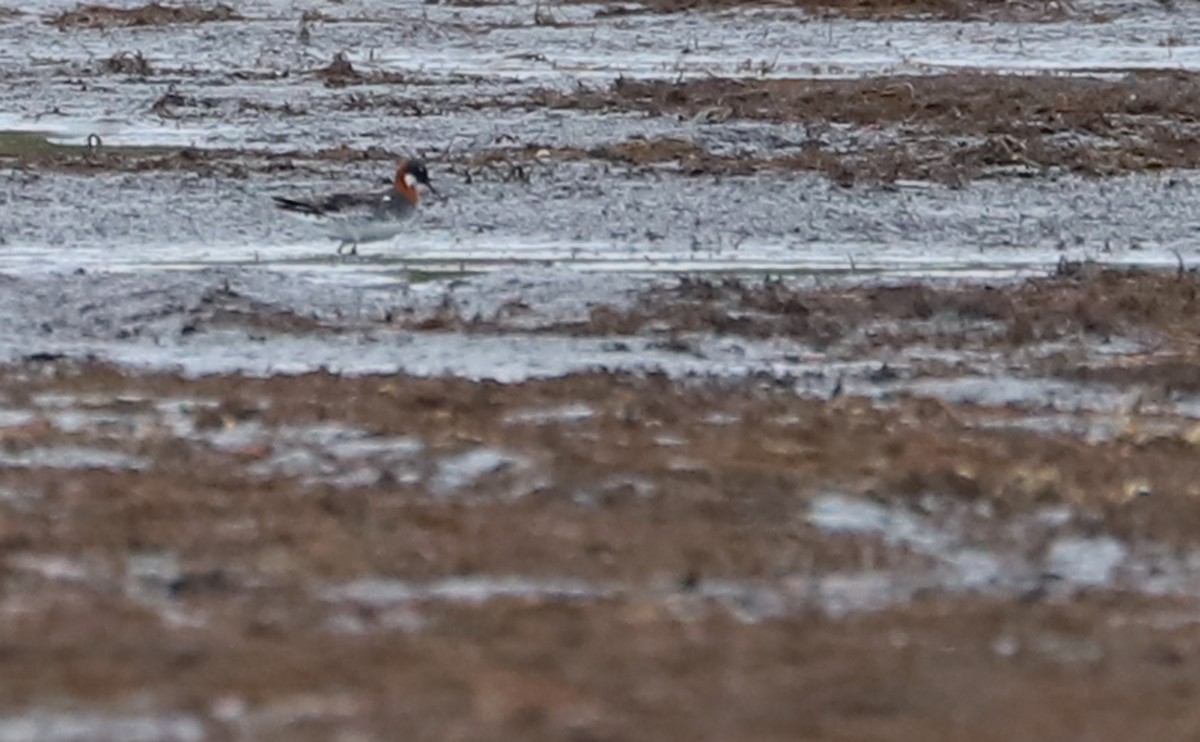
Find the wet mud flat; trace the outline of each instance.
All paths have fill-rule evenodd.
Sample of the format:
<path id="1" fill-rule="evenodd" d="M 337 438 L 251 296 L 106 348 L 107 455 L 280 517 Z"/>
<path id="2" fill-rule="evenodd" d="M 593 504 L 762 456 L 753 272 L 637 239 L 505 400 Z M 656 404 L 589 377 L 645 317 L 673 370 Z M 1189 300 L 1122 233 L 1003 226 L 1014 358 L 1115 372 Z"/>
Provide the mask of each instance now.
<path id="1" fill-rule="evenodd" d="M 8 344 L 0 378 L 0 531 L 5 576 L 0 734 L 13 739 L 166 739 L 389 739 L 398 728 L 414 739 L 819 737 L 988 739 L 1084 733 L 1118 740 L 1153 723 L 1167 737 L 1194 724 L 1200 534 L 1200 381 L 1196 378 L 1200 280 L 1192 271 L 1121 270 L 1064 262 L 1052 275 L 999 282 L 720 277 L 608 277 L 557 270 L 413 286 L 407 296 L 315 289 L 253 271 L 187 274 L 138 293 L 112 275 L 11 279 L 8 287 L 47 307 L 41 341 Z M 208 344 L 261 349 L 274 368 L 234 353 L 214 367 Z M 91 307 L 88 291 L 130 300 Z"/>
<path id="2" fill-rule="evenodd" d="M 1200 339 L 1198 91 L 1200 12 L 1195 4 L 945 0 L 650 0 L 643 2 L 157 3 L 42 0 L 0 15 L 0 658 L 0 740 L 775 739 L 1191 739 L 1200 673 Z M 374 186 L 407 155 L 425 157 L 446 200 L 424 202 L 412 232 L 348 260 L 272 212 L 270 196 Z"/>

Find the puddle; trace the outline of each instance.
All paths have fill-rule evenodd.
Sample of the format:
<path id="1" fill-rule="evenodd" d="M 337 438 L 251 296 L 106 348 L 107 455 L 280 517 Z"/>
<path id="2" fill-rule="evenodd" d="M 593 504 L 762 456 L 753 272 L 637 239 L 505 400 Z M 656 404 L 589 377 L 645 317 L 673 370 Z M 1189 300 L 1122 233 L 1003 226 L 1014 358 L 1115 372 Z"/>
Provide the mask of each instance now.
<path id="1" fill-rule="evenodd" d="M 368 437 L 339 441 L 323 446 L 323 450 L 333 457 L 342 459 L 351 458 L 380 457 L 391 459 L 407 459 L 424 451 L 424 444 L 413 437 L 406 437 Z"/>
<path id="2" fill-rule="evenodd" d="M 652 480 L 637 476 L 611 475 L 588 487 L 575 492 L 571 499 L 575 504 L 588 507 L 602 507 L 608 500 L 629 496 L 639 500 L 644 500 L 654 497 L 658 491 L 658 487 Z"/>
<path id="3" fill-rule="evenodd" d="M 811 506 L 808 521 L 828 533 L 867 534 L 883 536 L 888 543 L 913 548 L 922 553 L 939 553 L 949 545 L 950 540 L 948 535 L 897 507 L 878 504 L 863 499 L 831 494 L 817 497 Z"/>
<path id="4" fill-rule="evenodd" d="M 98 469 L 139 471 L 149 468 L 150 462 L 145 459 L 114 451 L 78 446 L 58 446 L 31 448 L 20 451 L 0 451 L 0 466 L 19 468 L 76 469 Z"/>
<path id="5" fill-rule="evenodd" d="M 414 484 L 422 480 L 417 458 L 425 449 L 425 444 L 416 438 L 407 436 L 394 437 L 372 436 L 361 430 L 338 425 L 288 426 L 268 428 L 252 422 L 241 424 L 212 436 L 201 434 L 193 437 L 205 439 L 219 448 L 237 451 L 270 451 L 268 456 L 248 466 L 247 473 L 255 477 L 281 476 L 295 478 L 307 485 L 326 483 L 341 488 L 373 486 L 386 478 L 401 484 Z"/>
<path id="6" fill-rule="evenodd" d="M 147 414 L 135 414 L 137 415 L 71 410 L 62 410 L 47 414 L 46 417 L 59 432 L 70 434 L 86 433 L 101 434 L 109 433 L 109 437 L 119 437 L 123 439 L 144 437 L 138 431 L 151 424 L 153 418 Z"/>
<path id="7" fill-rule="evenodd" d="M 237 725 L 240 737 L 252 739 L 268 736 L 277 729 L 291 729 L 301 725 L 333 721 L 344 723 L 361 715 L 364 703 L 354 695 L 342 693 L 327 694 L 305 694 L 268 702 L 251 705 L 243 699 L 231 696 L 218 699 L 213 705 L 213 717 L 221 722 Z"/>
<path id="8" fill-rule="evenodd" d="M 322 595 L 327 601 L 340 602 L 344 601 L 376 607 L 387 607 L 405 603 L 426 601 L 476 604 L 498 599 L 522 599 L 533 598 L 554 601 L 572 601 L 602 598 L 611 593 L 611 589 L 576 580 L 541 580 L 533 578 L 476 576 L 451 578 L 425 583 L 378 579 L 365 579 L 330 588 Z"/>
<path id="9" fill-rule="evenodd" d="M 25 554 L 12 554 L 6 561 L 7 567 L 20 571 L 36 574 L 48 580 L 85 583 L 91 583 L 96 577 L 95 570 L 81 561 L 60 555 Z"/>
<path id="10" fill-rule="evenodd" d="M 885 506 L 862 499 L 833 494 L 817 497 L 810 507 L 809 522 L 826 533 L 879 536 L 888 547 L 898 547 L 933 559 L 940 565 L 934 581 L 941 589 L 952 591 L 1010 589 L 1029 582 L 1033 571 L 1008 554 L 967 543 L 960 531 L 964 517 L 973 521 L 988 521 L 986 514 L 967 512 L 946 513 L 947 522 L 939 524 L 929 517 L 920 517 L 894 505 Z"/>
<path id="11" fill-rule="evenodd" d="M 613 583 L 594 583 L 570 579 L 540 579 L 519 577 L 473 576 L 418 583 L 393 580 L 367 579 L 329 588 L 322 594 L 326 601 L 337 603 L 345 602 L 385 609 L 412 604 L 445 602 L 480 605 L 490 601 L 515 599 L 551 602 L 590 602 L 622 597 L 638 602 L 647 600 L 659 603 L 685 617 L 714 605 L 726 610 L 737 619 L 747 622 L 755 622 L 784 615 L 794 609 L 797 598 L 791 591 L 747 581 L 705 581 L 692 590 L 682 591 L 674 587 L 638 587 Z"/>
<path id="12" fill-rule="evenodd" d="M 195 717 L 183 715 L 145 716 L 112 716 L 86 713 L 40 712 L 34 711 L 18 716 L 0 717 L 0 742 L 199 742 L 207 737 L 203 723 Z"/>
<path id="13" fill-rule="evenodd" d="M 574 403 L 552 408 L 524 410 L 507 415 L 504 419 L 505 424 L 511 425 L 526 424 L 540 425 L 557 424 L 566 424 L 588 420 L 597 413 L 591 406 L 580 403 Z"/>
<path id="14" fill-rule="evenodd" d="M 1195 419 L 1200 416 L 1191 411 L 1177 411 L 1177 414 L 1185 415 L 1184 419 L 1157 419 L 1140 415 L 1135 418 L 1125 415 L 1119 410 L 1105 414 L 1103 410 L 1099 413 L 1102 417 L 1092 417 L 1087 413 L 1047 415 L 1031 415 L 1026 417 L 978 421 L 972 424 L 983 429 L 1000 429 L 1029 431 L 1050 436 L 1062 435 L 1069 436 L 1089 444 L 1103 443 L 1125 437 L 1141 440 L 1148 440 L 1160 437 L 1192 440 L 1198 434 Z"/>
<path id="15" fill-rule="evenodd" d="M 448 495 L 468 487 L 486 475 L 511 469 L 520 470 L 529 468 L 529 462 L 523 457 L 513 454 L 486 448 L 478 448 L 459 454 L 442 458 L 438 463 L 430 484 L 431 490 L 436 495 Z"/>
<path id="16" fill-rule="evenodd" d="M 24 426 L 32 422 L 36 419 L 36 415 L 28 410 L 14 409 L 0 409 L 0 428 L 7 428 Z"/>
<path id="17" fill-rule="evenodd" d="M 899 386 L 905 393 L 917 396 L 932 397 L 953 403 L 996 407 L 1019 406 L 1037 409 L 1049 409 L 1070 413 L 1119 413 L 1128 403 L 1129 395 L 1125 390 L 1105 385 L 1077 383 L 1041 378 L 1017 378 L 1009 376 L 992 376 L 984 378 L 973 377 L 950 379 L 917 380 Z"/>
<path id="18" fill-rule="evenodd" d="M 696 343 L 695 353 L 684 354 L 660 347 L 662 343 L 644 338 L 579 338 L 544 335 L 466 335 L 455 333 L 411 333 L 388 331 L 307 338 L 284 336 L 262 336 L 250 341 L 242 332 L 215 331 L 174 346 L 166 343 L 78 342 L 56 346 L 54 351 L 78 358 L 99 356 L 136 369 L 176 371 L 189 378 L 224 373 L 241 373 L 253 376 L 302 374 L 321 369 L 349 375 L 402 373 L 425 377 L 448 375 L 471 379 L 489 379 L 506 383 L 591 371 L 662 372 L 672 376 L 743 377 L 757 372 L 780 376 L 789 374 L 866 373 L 867 363 L 808 363 L 789 360 L 804 350 L 799 344 L 786 342 L 732 342 L 707 337 Z M 222 434 L 217 444 L 223 447 L 244 447 L 253 437 L 253 431 L 233 429 Z M 0 339 L 0 359 L 15 360 L 10 346 L 7 354 Z"/>
<path id="19" fill-rule="evenodd" d="M 422 583 L 382 579 L 365 579 L 326 588 L 321 595 L 326 602 L 362 605 L 382 610 L 439 603 L 482 605 L 495 600 L 525 600 L 550 602 L 591 602 L 620 599 L 636 604 L 651 603 L 661 605 L 685 620 L 700 617 L 715 607 L 744 623 L 755 623 L 816 610 L 836 618 L 851 614 L 882 610 L 912 601 L 919 594 L 984 590 L 985 582 L 950 584 L 936 573 L 864 570 L 816 575 L 783 575 L 771 580 L 706 580 L 687 588 L 671 583 L 640 585 L 612 582 L 598 583 L 569 579 L 486 576 L 451 578 Z M 1011 579 L 1003 583 L 986 582 L 988 594 L 1018 594 L 1037 583 L 1018 583 Z M 424 625 L 419 615 L 403 614 L 404 621 L 418 628 Z M 1080 587 L 1095 585 L 1079 582 Z"/>
<path id="20" fill-rule="evenodd" d="M 858 606 L 884 606 L 906 601 L 920 591 L 971 592 L 1012 597 L 1044 589 L 1053 594 L 1068 596 L 1082 590 L 1098 589 L 1145 595 L 1191 596 L 1200 585 L 1200 552 L 1183 551 L 1148 541 L 1130 545 L 1110 535 L 1077 535 L 1073 526 L 1078 514 L 1066 506 L 1044 508 L 1004 524 L 992 522 L 991 515 L 948 511 L 932 516 L 920 515 L 896 505 L 885 506 L 862 499 L 833 494 L 815 499 L 810 510 L 810 522 L 830 534 L 876 535 L 887 545 L 905 548 L 936 560 L 934 569 L 852 573 L 828 578 L 837 589 L 831 604 L 846 611 Z M 1049 544 L 1043 556 L 1030 556 L 1027 545 L 1045 539 Z"/>
<path id="21" fill-rule="evenodd" d="M 890 571 L 883 576 L 860 574 L 845 576 L 847 592 L 838 605 L 885 603 L 906 592 L 902 586 L 946 592 L 980 591 L 987 594 L 1018 595 L 1043 585 L 1048 578 L 1067 591 L 1095 588 L 1133 592 L 1186 593 L 1200 581 L 1200 556 L 1183 554 L 1168 556 L 1152 544 L 1142 544 L 1135 550 L 1110 535 L 1085 537 L 1059 532 L 1069 528 L 1075 514 L 1068 508 L 1044 509 L 1002 525 L 992 522 L 991 516 L 953 508 L 939 515 L 922 516 L 896 505 L 881 505 L 864 499 L 831 494 L 814 499 L 808 520 L 826 533 L 878 536 L 887 546 L 904 548 L 935 560 L 937 566 L 929 571 Z M 1043 559 L 1030 558 L 1026 552 L 1028 543 L 1053 536 Z M 1137 575 L 1159 575 L 1152 587 Z"/>
<path id="22" fill-rule="evenodd" d="M 178 556 L 172 553 L 142 553 L 130 555 L 127 560 L 126 571 L 128 580 L 139 589 L 160 592 L 165 591 L 171 583 L 178 581 L 183 572 Z"/>
<path id="23" fill-rule="evenodd" d="M 1062 538 L 1051 544 L 1047 558 L 1047 567 L 1053 575 L 1068 582 L 1082 586 L 1111 586 L 1114 574 L 1129 555 L 1129 549 L 1119 541 L 1110 537 L 1092 538 Z"/>
<path id="24" fill-rule="evenodd" d="M 129 148 L 132 152 L 143 151 L 148 153 L 227 142 L 236 130 L 218 126 L 163 126 L 162 122 L 154 122 L 133 116 L 101 119 L 77 118 L 34 120 L 10 113 L 0 113 L 0 150 L 20 151 L 17 146 L 44 148 L 77 148 L 81 153 L 89 149 L 88 140 L 92 137 L 100 137 L 100 149 Z"/>
<path id="25" fill-rule="evenodd" d="M 889 572 L 866 571 L 857 573 L 833 574 L 823 578 L 812 587 L 819 604 L 831 617 L 842 617 L 852 614 L 882 610 L 911 601 L 918 590 L 932 587 L 931 582 L 917 582 L 910 576 L 906 577 Z"/>

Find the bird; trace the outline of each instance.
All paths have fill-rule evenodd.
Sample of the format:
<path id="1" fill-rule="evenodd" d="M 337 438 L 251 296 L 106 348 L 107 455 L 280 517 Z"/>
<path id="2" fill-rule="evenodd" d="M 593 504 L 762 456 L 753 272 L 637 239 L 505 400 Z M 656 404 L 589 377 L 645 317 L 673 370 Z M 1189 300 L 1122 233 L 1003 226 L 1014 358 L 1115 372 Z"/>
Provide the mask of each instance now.
<path id="1" fill-rule="evenodd" d="M 423 185 L 436 196 L 441 197 L 430 181 L 425 164 L 418 160 L 399 160 L 392 186 L 384 192 L 361 193 L 335 193 L 313 198 L 289 198 L 278 196 L 273 197 L 276 207 L 289 214 L 319 225 L 332 237 L 341 240 L 336 254 L 356 255 L 358 243 L 389 239 L 404 230 L 403 223 L 413 215 L 419 203 L 419 196 L 416 186 Z"/>

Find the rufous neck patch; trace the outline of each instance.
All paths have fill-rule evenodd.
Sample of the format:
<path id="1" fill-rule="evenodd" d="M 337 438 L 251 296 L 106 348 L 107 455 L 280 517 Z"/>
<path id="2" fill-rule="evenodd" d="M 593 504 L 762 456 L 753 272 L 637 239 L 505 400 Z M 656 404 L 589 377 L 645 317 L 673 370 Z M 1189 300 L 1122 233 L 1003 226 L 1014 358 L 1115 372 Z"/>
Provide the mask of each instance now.
<path id="1" fill-rule="evenodd" d="M 415 186 L 416 182 L 414 177 L 410 173 L 406 172 L 406 164 L 401 164 L 397 170 L 394 182 L 394 189 L 399 195 L 414 206 L 418 204 L 419 196 Z"/>

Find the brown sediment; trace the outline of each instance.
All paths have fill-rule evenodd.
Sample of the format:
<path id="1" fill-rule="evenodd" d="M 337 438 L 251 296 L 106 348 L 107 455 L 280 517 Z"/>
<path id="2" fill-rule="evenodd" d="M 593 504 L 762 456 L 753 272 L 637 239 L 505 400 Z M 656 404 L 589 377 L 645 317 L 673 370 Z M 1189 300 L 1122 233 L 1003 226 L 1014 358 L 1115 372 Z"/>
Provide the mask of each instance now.
<path id="1" fill-rule="evenodd" d="M 933 585 L 867 612 L 828 615 L 810 581 L 938 569 L 930 554 L 879 534 L 831 534 L 810 522 L 813 499 L 837 493 L 946 528 L 971 514 L 970 543 L 1038 563 L 1056 538 L 1115 538 L 1135 552 L 1186 554 L 1200 546 L 1200 441 L 1195 420 L 1131 407 L 1102 439 L 1019 427 L 1032 411 L 917 398 L 803 397 L 782 377 L 672 380 L 662 375 L 596 372 L 514 383 L 394 374 L 353 377 L 324 372 L 256 378 L 226 375 L 191 378 L 64 361 L 34 361 L 1 368 L 0 555 L 6 587 L 0 630 L 9 679 L 0 690 L 0 710 L 11 716 L 32 708 L 129 714 L 127 703 L 193 714 L 209 729 L 317 740 L 345 730 L 380 740 L 402 726 L 408 739 L 702 738 L 714 728 L 724 737 L 982 740 L 1079 732 L 1082 718 L 1102 741 L 1145 729 L 1146 709 L 1163 724 L 1190 723 L 1195 705 L 1170 691 L 1200 682 L 1192 599 L 1152 598 L 1122 590 L 1057 594 L 1053 575 L 1024 588 L 967 594 Z M 534 332 L 659 335 L 685 348 L 690 331 L 839 341 L 859 332 L 849 357 L 888 358 L 890 349 L 962 341 L 964 347 L 1000 350 L 1076 335 L 1140 338 L 1161 349 L 1162 378 L 1097 374 L 1095 381 L 1131 387 L 1185 376 L 1200 344 L 1199 278 L 1188 271 L 1116 271 L 1065 263 L 1054 277 L 999 284 L 795 287 L 778 280 L 687 280 L 645 293 L 630 311 L 598 306 L 584 325 L 549 322 Z M 222 288 L 207 295 L 193 333 L 230 324 L 266 334 L 337 332 L 340 322 L 283 315 Z M 573 597 L 546 592 L 489 599 L 372 598 L 371 586 L 410 586 L 514 578 L 576 581 L 597 591 Z M 55 449 L 118 452 L 139 464 L 112 470 L 12 463 Z M 501 320 L 419 327 L 414 316 L 410 330 L 507 331 Z M 1065 507 L 1073 514 L 1060 526 L 1020 527 Z M 464 461 L 481 453 L 492 462 L 455 477 Z M 758 587 L 781 593 L 784 607 L 752 597 Z M 752 587 L 747 597 L 716 598 L 732 584 Z M 1094 369 L 1133 367 L 1126 353 Z"/>
<path id="2" fill-rule="evenodd" d="M 212 728 L 271 730 L 298 742 L 330 739 L 350 728 L 364 739 L 387 739 L 392 730 L 403 727 L 406 739 L 434 742 L 459 733 L 480 740 L 640 739 L 709 739 L 713 729 L 751 739 L 848 738 L 867 741 L 936 739 L 981 742 L 1083 733 L 1100 742 L 1128 739 L 1149 728 L 1171 740 L 1170 730 L 1194 726 L 1197 712 L 1182 696 L 1200 680 L 1193 648 L 1198 638 L 1183 601 L 1116 601 L 1094 597 L 1071 604 L 1015 605 L 971 597 L 921 603 L 843 622 L 812 614 L 749 624 L 721 614 L 692 616 L 648 602 L 625 598 L 584 606 L 543 601 L 498 601 L 487 608 L 430 606 L 407 612 L 430 629 L 405 631 L 403 610 L 348 610 L 341 621 L 359 632 L 334 635 L 320 623 L 328 613 L 281 589 L 239 605 L 240 589 L 183 601 L 188 608 L 209 610 L 220 622 L 180 635 L 150 611 L 77 589 L 63 592 L 62 602 L 94 618 L 84 626 L 44 606 L 10 629 L 12 679 L 0 703 L 70 695 L 113 703 L 151 687 L 170 706 L 208 718 Z"/>
<path id="3" fill-rule="evenodd" d="M 445 378 L 377 377 L 351 378 L 322 373 L 261 379 L 214 377 L 192 381 L 82 366 L 50 382 L 6 377 L 5 390 L 17 402 L 47 394 L 82 396 L 81 409 L 146 416 L 132 435 L 60 431 L 40 420 L 5 431 L 9 453 L 53 445 L 93 445 L 124 452 L 149 462 L 142 471 L 73 472 L 71 488 L 48 489 L 54 470 L 5 469 L 2 482 L 14 490 L 42 492 L 36 508 L 63 514 L 52 529 L 15 513 L 25 550 L 42 553 L 119 550 L 126 543 L 173 551 L 187 561 L 252 575 L 273 544 L 287 544 L 296 568 L 322 579 L 372 572 L 420 577 L 474 573 L 549 575 L 568 573 L 591 580 L 685 574 L 693 566 L 709 576 L 765 576 L 806 565 L 823 569 L 856 566 L 854 545 L 823 538 L 804 523 L 810 497 L 832 490 L 893 500 L 927 495 L 990 503 L 1007 516 L 1051 503 L 1078 505 L 1122 532 L 1128 482 L 1141 482 L 1188 524 L 1200 520 L 1200 459 L 1183 440 L 1122 438 L 1088 444 L 1071 436 L 975 427 L 974 421 L 1006 412 L 913 398 L 881 408 L 864 399 L 802 400 L 785 387 L 759 384 L 676 384 L 661 378 L 598 373 L 510 385 Z M 336 486 L 330 465 L 317 466 L 326 444 L 290 444 L 286 431 L 311 428 L 366 432 L 376 440 L 420 442 L 410 462 L 414 478 L 398 478 L 365 453 L 356 465 L 377 475 Z M 439 483 L 440 463 L 481 449 L 502 453 L 510 460 L 448 489 Z M 183 408 L 198 432 L 193 439 L 155 421 L 155 399 L 207 399 Z M 1197 533 L 1163 524 L 1153 537 L 1196 544 Z M 239 430 L 251 431 L 242 443 L 212 447 L 204 436 L 219 433 L 235 441 Z M 304 475 L 293 474 L 298 449 L 318 458 Z M 245 519 L 255 520 L 254 538 L 222 526 Z M 572 405 L 588 410 L 583 417 L 555 419 L 553 411 Z M 510 539 L 522 525 L 540 539 L 519 545 Z M 582 558 L 588 550 L 609 555 L 595 562 Z M 898 550 L 885 559 L 921 559 Z"/>
<path id="4" fill-rule="evenodd" d="M 7 407 L 37 409 L 48 394 L 109 421 L 90 431 L 63 433 L 47 418 L 3 430 L 6 454 L 55 445 L 103 446 L 147 460 L 141 472 L 0 469 L 7 599 L 22 608 L 0 616 L 10 680 L 0 692 L 0 707 L 13 714 L 32 706 L 116 708 L 131 695 L 154 700 L 145 707 L 186 711 L 219 726 L 286 724 L 290 739 L 321 739 L 348 726 L 381 738 L 402 723 L 409 739 L 443 739 L 450 733 L 549 739 L 580 728 L 597 737 L 696 738 L 709 729 L 778 740 L 851 728 L 855 738 L 989 739 L 995 729 L 1078 729 L 1079 715 L 1063 721 L 1063 707 L 1114 694 L 1099 715 L 1116 734 L 1150 705 L 1160 721 L 1192 718 L 1193 704 L 1163 701 L 1165 689 L 1199 681 L 1194 623 L 1168 620 L 1191 603 L 1113 593 L 1043 603 L 1037 591 L 1009 597 L 957 597 L 933 592 L 889 609 L 837 618 L 814 607 L 753 620 L 702 596 L 705 585 L 731 579 L 785 587 L 779 575 L 817 576 L 919 565 L 924 557 L 873 538 L 825 534 L 806 522 L 808 502 L 825 491 L 859 493 L 918 513 L 931 495 L 952 507 L 991 503 L 999 525 L 1053 503 L 1069 503 L 1090 514 L 1089 526 L 1135 540 L 1195 544 L 1200 458 L 1181 440 L 1082 442 L 1071 437 L 975 429 L 970 421 L 989 411 L 909 399 L 881 409 L 861 399 L 803 400 L 786 390 L 756 385 L 678 385 L 656 378 L 593 374 L 514 384 L 391 376 L 347 378 L 321 373 L 294 377 L 196 379 L 61 363 L 50 373 L 0 369 Z M 374 440 L 415 439 L 417 480 L 403 482 L 386 473 L 346 488 L 285 473 L 297 461 L 287 430 L 365 430 Z M 535 595 L 461 604 L 437 599 L 390 603 L 337 597 L 335 588 L 361 578 L 390 578 L 413 584 L 459 577 L 513 575 L 624 585 L 616 595 L 571 600 Z M 432 486 L 439 460 L 484 447 L 535 463 L 535 473 L 510 465 L 447 493 Z M 158 420 L 160 404 L 180 402 L 197 435 Z M 237 436 L 244 429 L 263 431 L 240 445 L 212 446 L 205 435 Z M 584 405 L 589 415 L 563 419 L 551 413 L 564 405 Z M 139 559 L 177 563 L 164 574 L 136 567 Z M 131 432 L 122 432 L 120 415 L 141 416 Z M 1130 482 L 1154 495 L 1130 500 Z M 1120 684 L 1099 668 L 1120 665 Z M 1018 721 L 1002 709 L 1020 702 Z"/>
<path id="5" fill-rule="evenodd" d="M 155 2 L 133 8 L 117 8 L 100 5 L 79 5 L 73 10 L 63 12 L 47 21 L 61 30 L 76 29 L 98 29 L 135 26 L 157 26 L 239 20 L 244 18 L 230 6 L 219 3 L 211 7 L 181 6 L 167 6 Z"/>

